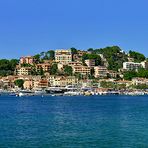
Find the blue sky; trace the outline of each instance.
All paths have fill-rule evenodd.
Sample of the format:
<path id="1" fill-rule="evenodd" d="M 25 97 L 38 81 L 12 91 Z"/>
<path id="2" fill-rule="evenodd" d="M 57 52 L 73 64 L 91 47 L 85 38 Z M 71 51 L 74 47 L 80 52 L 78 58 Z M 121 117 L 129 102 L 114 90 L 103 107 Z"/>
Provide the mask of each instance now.
<path id="1" fill-rule="evenodd" d="M 119 46 L 126 51 L 131 50 L 135 50 L 144 53 L 148 58 L 148 47 L 147 49 L 148 41 L 148 10 L 147 8 L 148 4 L 148 0 L 0 0 L 0 58 L 17 58 L 23 55 L 33 55 L 37 53 L 51 49 L 63 48 L 67 48 L 74 47 L 79 49 L 98 48 L 115 45 Z"/>

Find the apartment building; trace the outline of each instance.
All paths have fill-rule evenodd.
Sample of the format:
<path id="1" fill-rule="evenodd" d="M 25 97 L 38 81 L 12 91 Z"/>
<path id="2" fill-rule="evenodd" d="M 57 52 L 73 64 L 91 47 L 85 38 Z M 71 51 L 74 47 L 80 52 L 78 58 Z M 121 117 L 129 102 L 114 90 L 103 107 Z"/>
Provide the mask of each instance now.
<path id="1" fill-rule="evenodd" d="M 142 67 L 147 70 L 148 70 L 148 61 L 145 61 L 141 62 Z"/>
<path id="2" fill-rule="evenodd" d="M 108 71 L 106 67 L 102 66 L 95 66 L 94 69 L 94 74 L 95 78 L 103 77 L 107 77 L 107 75 Z"/>
<path id="3" fill-rule="evenodd" d="M 27 56 L 25 57 L 21 57 L 20 60 L 20 64 L 29 64 L 33 65 L 35 61 L 35 59 L 31 56 Z"/>
<path id="4" fill-rule="evenodd" d="M 29 90 L 33 88 L 33 80 L 32 79 L 28 79 L 26 80 L 25 80 L 23 85 L 24 89 L 28 89 Z"/>
<path id="5" fill-rule="evenodd" d="M 78 79 L 76 78 L 74 77 L 76 76 L 70 76 L 66 77 L 62 76 L 56 76 L 54 80 L 53 81 L 53 86 L 57 86 L 64 87 L 68 85 L 76 85 L 78 83 Z"/>
<path id="6" fill-rule="evenodd" d="M 50 68 L 51 68 L 51 64 L 45 63 L 41 63 L 43 64 L 37 64 L 36 67 L 37 72 L 38 71 L 42 68 L 44 72 L 49 72 Z"/>
<path id="7" fill-rule="evenodd" d="M 72 65 L 73 71 L 73 73 L 79 73 L 83 75 L 87 75 L 91 73 L 91 68 L 87 66 L 78 65 L 74 65 L 73 67 Z"/>
<path id="8" fill-rule="evenodd" d="M 87 52 L 88 51 L 78 50 L 77 49 L 77 54 L 74 54 L 73 56 L 73 60 L 76 61 L 80 61 L 82 58 L 83 54 L 86 54 Z"/>
<path id="9" fill-rule="evenodd" d="M 95 60 L 93 59 L 87 59 L 86 61 L 85 59 L 85 64 L 89 67 L 94 67 L 95 65 Z"/>
<path id="10" fill-rule="evenodd" d="M 144 78 L 133 78 L 132 81 L 133 85 L 139 85 L 143 84 L 144 85 L 148 85 L 148 79 Z"/>
<path id="11" fill-rule="evenodd" d="M 108 73 L 111 78 L 118 78 L 116 77 L 122 75 L 118 72 L 112 70 L 108 70 Z"/>
<path id="12" fill-rule="evenodd" d="M 71 66 L 82 66 L 82 62 L 78 62 L 77 60 L 77 62 L 73 61 L 74 62 L 69 62 L 68 65 Z"/>
<path id="13" fill-rule="evenodd" d="M 20 76 L 23 75 L 31 75 L 31 72 L 32 68 L 30 67 L 22 67 L 18 66 L 16 69 L 16 72 L 15 73 Z"/>
<path id="14" fill-rule="evenodd" d="M 124 62 L 123 65 L 123 70 L 128 70 L 126 71 L 134 70 L 138 70 L 138 69 L 143 67 L 141 63 L 128 62 Z"/>
<path id="15" fill-rule="evenodd" d="M 54 86 L 54 81 L 56 77 L 55 75 L 49 75 L 48 78 L 47 78 L 50 86 Z"/>
<path id="16" fill-rule="evenodd" d="M 49 87 L 49 83 L 47 79 L 41 79 L 38 84 L 39 89 L 40 88 L 44 88 L 42 89 Z"/>
<path id="17" fill-rule="evenodd" d="M 72 54 L 71 50 L 67 50 L 61 49 L 63 50 L 56 50 L 55 53 L 55 61 L 58 62 L 65 64 L 67 64 L 72 61 Z"/>

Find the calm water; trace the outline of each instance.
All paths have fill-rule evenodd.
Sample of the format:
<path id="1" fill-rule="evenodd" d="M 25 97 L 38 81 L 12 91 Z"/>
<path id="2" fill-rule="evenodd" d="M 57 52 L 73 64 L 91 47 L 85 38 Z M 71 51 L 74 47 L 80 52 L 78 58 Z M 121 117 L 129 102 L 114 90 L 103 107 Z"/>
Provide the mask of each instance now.
<path id="1" fill-rule="evenodd" d="M 122 147 L 126 148 L 128 147 L 139 148 L 148 147 L 148 97 L 146 96 L 131 97 L 125 96 L 106 96 L 84 97 L 26 97 L 22 98 L 1 96 L 0 99 L 0 148 L 24 148 L 22 147 L 31 148 L 90 148 L 118 148 Z"/>

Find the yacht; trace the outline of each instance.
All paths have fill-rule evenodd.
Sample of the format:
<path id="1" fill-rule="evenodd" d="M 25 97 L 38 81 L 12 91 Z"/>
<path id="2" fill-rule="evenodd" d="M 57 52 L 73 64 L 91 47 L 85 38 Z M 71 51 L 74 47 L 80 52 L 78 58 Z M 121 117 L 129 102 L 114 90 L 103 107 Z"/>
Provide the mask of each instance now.
<path id="1" fill-rule="evenodd" d="M 81 92 L 77 91 L 68 91 L 63 93 L 65 94 L 63 95 L 70 96 L 76 96 L 81 95 Z"/>
<path id="2" fill-rule="evenodd" d="M 21 97 L 26 96 L 34 96 L 34 91 L 26 90 L 22 90 L 18 92 L 19 93 L 15 95 Z"/>

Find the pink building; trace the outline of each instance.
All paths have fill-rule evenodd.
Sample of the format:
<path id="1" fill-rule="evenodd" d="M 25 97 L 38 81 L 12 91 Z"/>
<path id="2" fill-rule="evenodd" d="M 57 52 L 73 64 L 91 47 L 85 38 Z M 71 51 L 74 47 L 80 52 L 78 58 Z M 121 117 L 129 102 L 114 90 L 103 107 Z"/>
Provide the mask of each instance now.
<path id="1" fill-rule="evenodd" d="M 25 57 L 21 57 L 20 60 L 20 64 L 29 64 L 33 65 L 34 61 L 34 58 L 31 56 L 27 56 Z"/>

